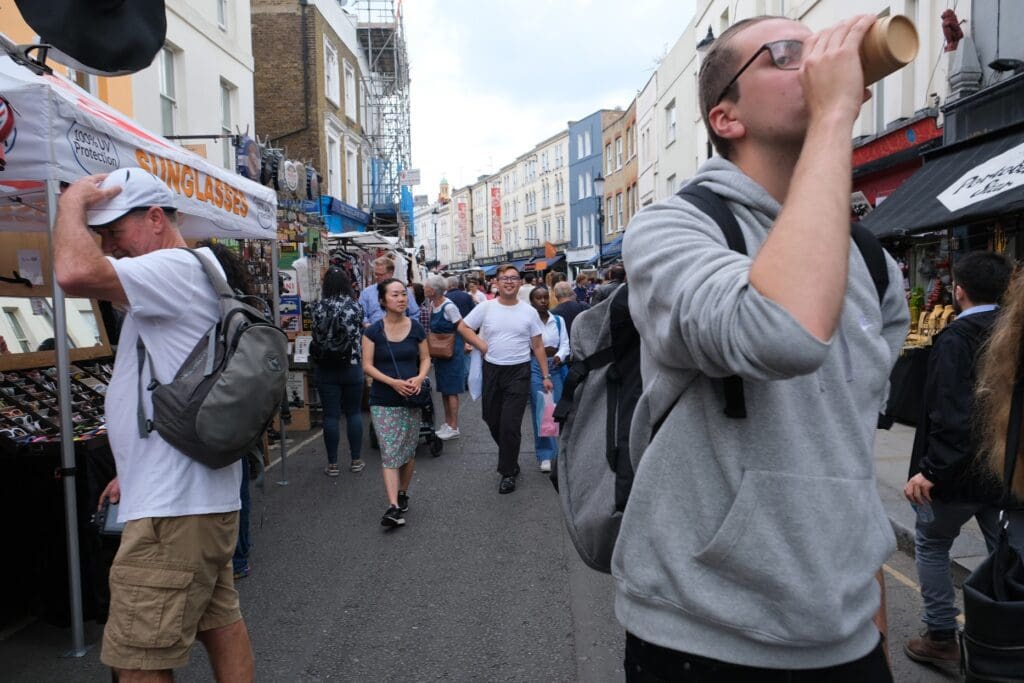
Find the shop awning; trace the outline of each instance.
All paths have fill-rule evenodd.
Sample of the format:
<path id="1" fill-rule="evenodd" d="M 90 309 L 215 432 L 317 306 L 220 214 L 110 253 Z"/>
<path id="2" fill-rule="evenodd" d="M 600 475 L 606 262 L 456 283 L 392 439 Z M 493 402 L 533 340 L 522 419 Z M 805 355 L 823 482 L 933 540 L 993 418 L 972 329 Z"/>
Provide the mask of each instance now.
<path id="1" fill-rule="evenodd" d="M 495 275 L 497 269 L 499 264 L 493 264 L 495 265 L 484 266 L 482 270 L 485 276 L 491 276 Z"/>
<path id="2" fill-rule="evenodd" d="M 926 156 L 925 165 L 861 221 L 879 238 L 907 235 L 976 222 L 1024 210 L 1024 123 L 944 147 Z"/>
<path id="3" fill-rule="evenodd" d="M 521 273 L 525 271 L 525 265 L 532 259 L 521 259 L 515 260 L 510 262 L 510 264 L 516 267 Z"/>
<path id="4" fill-rule="evenodd" d="M 536 258 L 526 266 L 527 270 L 540 271 L 548 270 L 557 264 L 565 260 L 565 254 L 557 254 L 556 256 L 549 258 Z"/>

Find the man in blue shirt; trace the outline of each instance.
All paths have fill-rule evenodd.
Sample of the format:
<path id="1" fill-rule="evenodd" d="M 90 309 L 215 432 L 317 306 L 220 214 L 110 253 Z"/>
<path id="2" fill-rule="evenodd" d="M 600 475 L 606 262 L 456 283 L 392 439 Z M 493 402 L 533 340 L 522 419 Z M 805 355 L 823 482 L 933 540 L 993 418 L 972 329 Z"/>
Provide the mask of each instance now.
<path id="1" fill-rule="evenodd" d="M 456 305 L 462 317 L 466 317 L 476 304 L 472 296 L 463 290 L 461 280 L 456 276 L 451 276 L 446 279 L 448 289 L 445 293 L 445 296 Z"/>
<path id="2" fill-rule="evenodd" d="M 372 262 L 374 277 L 374 284 L 368 286 L 361 292 L 359 300 L 364 312 L 363 327 L 368 327 L 384 317 L 384 313 L 379 304 L 378 294 L 376 284 L 394 277 L 395 267 L 394 262 L 388 257 L 379 257 Z M 414 294 L 411 288 L 407 288 L 408 298 L 406 316 L 415 319 L 419 313 L 419 307 L 415 300 Z"/>

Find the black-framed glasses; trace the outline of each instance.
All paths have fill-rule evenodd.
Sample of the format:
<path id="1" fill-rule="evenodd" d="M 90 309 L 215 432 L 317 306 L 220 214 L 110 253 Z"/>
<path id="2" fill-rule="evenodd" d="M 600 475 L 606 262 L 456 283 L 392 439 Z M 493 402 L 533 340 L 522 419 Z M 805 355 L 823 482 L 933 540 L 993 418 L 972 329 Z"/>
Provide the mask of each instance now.
<path id="1" fill-rule="evenodd" d="M 512 283 L 520 281 L 521 278 L 518 276 L 501 276 L 496 279 L 501 282 Z"/>
<path id="2" fill-rule="evenodd" d="M 768 52 L 772 62 L 775 67 L 782 70 L 797 70 L 801 67 L 803 42 L 799 40 L 780 40 L 766 43 L 760 47 L 738 71 L 723 89 L 715 101 L 715 105 L 721 102 L 729 90 L 743 73 L 752 65 L 762 52 Z"/>

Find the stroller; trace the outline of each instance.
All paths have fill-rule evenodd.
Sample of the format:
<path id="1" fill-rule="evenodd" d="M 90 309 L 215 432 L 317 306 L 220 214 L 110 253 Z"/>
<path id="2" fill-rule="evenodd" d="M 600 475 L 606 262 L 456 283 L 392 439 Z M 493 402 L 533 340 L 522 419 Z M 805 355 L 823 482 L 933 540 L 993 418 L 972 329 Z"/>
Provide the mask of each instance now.
<path id="1" fill-rule="evenodd" d="M 421 420 L 419 432 L 419 438 L 429 445 L 430 452 L 433 457 L 439 457 L 443 451 L 444 441 L 437 436 L 434 424 L 435 412 L 433 400 L 431 400 L 429 404 L 421 409 Z M 379 449 L 379 442 L 373 425 L 371 420 L 370 427 L 370 444 L 372 448 Z M 424 390 L 428 387 L 424 386 Z"/>

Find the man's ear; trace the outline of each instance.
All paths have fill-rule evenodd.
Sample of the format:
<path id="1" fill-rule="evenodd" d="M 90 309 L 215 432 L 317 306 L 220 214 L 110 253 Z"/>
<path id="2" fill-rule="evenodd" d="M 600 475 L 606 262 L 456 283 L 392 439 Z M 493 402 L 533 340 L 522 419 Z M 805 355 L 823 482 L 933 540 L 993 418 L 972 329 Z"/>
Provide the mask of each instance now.
<path id="1" fill-rule="evenodd" d="M 157 206 L 150 206 L 146 213 L 146 220 L 156 234 L 163 232 L 165 223 L 165 215 L 163 209 Z"/>
<path id="2" fill-rule="evenodd" d="M 732 140 L 739 139 L 745 135 L 745 127 L 741 121 L 735 117 L 736 112 L 734 104 L 728 101 L 723 101 L 711 109 L 708 115 L 709 124 L 717 136 L 723 139 Z"/>

